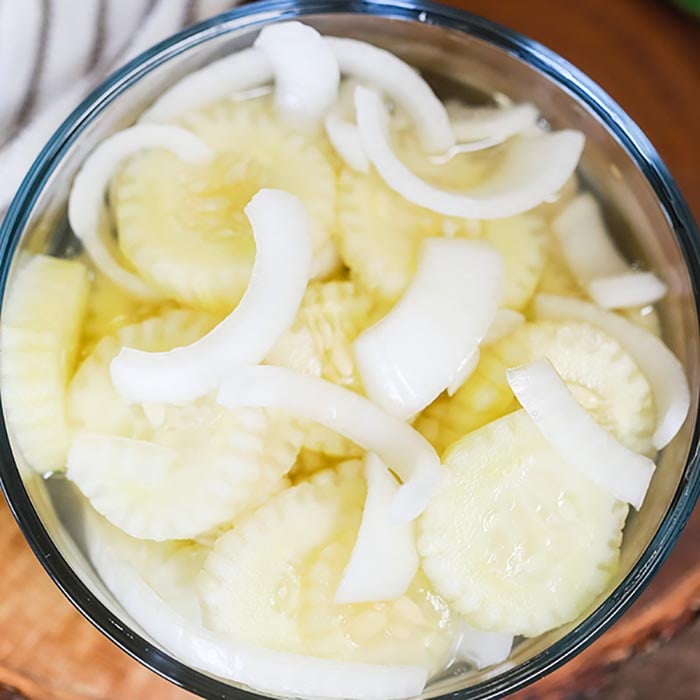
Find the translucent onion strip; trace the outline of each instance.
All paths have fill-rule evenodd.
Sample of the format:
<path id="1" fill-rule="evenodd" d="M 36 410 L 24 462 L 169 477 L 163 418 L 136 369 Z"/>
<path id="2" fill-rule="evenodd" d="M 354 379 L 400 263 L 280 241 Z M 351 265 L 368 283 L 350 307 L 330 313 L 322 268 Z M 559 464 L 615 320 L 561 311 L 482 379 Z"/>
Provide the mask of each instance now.
<path id="1" fill-rule="evenodd" d="M 423 148 L 430 153 L 440 153 L 449 150 L 455 142 L 447 111 L 425 80 L 416 72 L 414 68 L 393 54 L 365 42 L 347 38 L 327 37 L 325 40 L 335 54 L 341 73 L 375 87 L 391 99 L 397 106 L 408 114 L 416 126 Z"/>
<path id="2" fill-rule="evenodd" d="M 484 631 L 475 629 L 462 622 L 459 631 L 459 635 L 455 655 L 456 659 L 466 661 L 480 670 L 499 663 L 506 660 L 511 652 L 514 640 L 512 635 L 501 633 Z"/>
<path id="3" fill-rule="evenodd" d="M 391 506 L 400 488 L 395 479 L 376 454 L 368 452 L 365 459 L 365 471 L 367 483 L 367 494 L 361 523 L 353 550 L 335 595 L 335 603 L 340 604 L 370 602 L 396 599 L 405 593 L 416 574 L 419 565 L 412 522 L 398 522 L 390 517 Z"/>
<path id="4" fill-rule="evenodd" d="M 320 423 L 348 438 L 364 449 L 375 452 L 386 465 L 396 472 L 403 482 L 392 505 L 392 515 L 403 521 L 412 520 L 420 514 L 429 500 L 441 474 L 440 461 L 433 447 L 413 428 L 397 418 L 386 413 L 367 399 L 334 383 L 275 366 L 256 366 L 252 367 L 239 367 L 229 372 L 217 398 L 219 403 L 229 408 L 248 407 L 279 408 L 300 417 Z"/>
<path id="5" fill-rule="evenodd" d="M 214 62 L 203 68 L 188 75 L 163 93 L 140 117 L 139 122 L 164 122 L 174 120 L 188 112 L 233 95 L 255 89 L 271 82 L 273 78 L 273 67 L 267 56 L 260 49 L 248 48 Z"/>
<path id="6" fill-rule="evenodd" d="M 309 278 L 311 262 L 311 243 L 309 225 L 303 205 L 295 196 L 279 190 L 263 189 L 255 195 L 246 207 L 245 212 L 251 223 L 256 244 L 256 256 L 248 287 L 241 301 L 228 317 L 205 336 L 191 345 L 164 352 L 150 353 L 124 347 L 111 364 L 111 374 L 114 385 L 121 395 L 133 402 L 177 403 L 193 400 L 217 388 L 229 370 L 237 365 L 261 362 L 279 337 L 291 324 L 297 312 Z"/>
<path id="7" fill-rule="evenodd" d="M 366 153 L 379 174 L 388 186 L 410 202 L 444 215 L 472 219 L 493 219 L 515 215 L 533 208 L 562 188 L 576 168 L 584 146 L 583 134 L 571 130 L 523 135 L 511 141 L 497 170 L 480 185 L 464 193 L 457 193 L 436 188 L 413 173 L 393 152 L 390 141 L 388 115 L 380 94 L 359 85 L 355 93 L 357 120 Z M 533 170 L 533 163 L 539 166 Z"/>
<path id="8" fill-rule="evenodd" d="M 646 457 L 633 452 L 617 441 L 613 435 L 600 426 L 586 410 L 581 406 L 548 360 L 541 359 L 524 366 L 507 370 L 508 382 L 516 397 L 544 437 L 564 459 L 594 483 L 619 499 L 640 509 L 655 469 L 653 461 Z"/>
<path id="9" fill-rule="evenodd" d="M 472 142 L 486 140 L 504 141 L 536 125 L 539 115 L 538 109 L 530 103 L 525 103 L 499 107 L 471 107 L 455 101 L 451 101 L 446 106 L 454 134 L 458 142 Z"/>
<path id="10" fill-rule="evenodd" d="M 459 373 L 463 361 L 474 353 L 492 323 L 501 299 L 504 274 L 502 259 L 498 252 L 483 243 L 461 239 L 429 238 L 422 244 L 417 270 L 408 289 L 389 313 L 359 336 L 353 346 L 357 367 L 367 396 L 381 408 L 403 419 L 411 418 L 433 401 Z"/>
<path id="11" fill-rule="evenodd" d="M 624 274 L 598 278 L 591 281 L 588 287 L 589 294 L 595 303 L 599 306 L 606 309 L 616 309 L 648 305 L 659 301 L 666 295 L 667 289 L 666 285 L 654 274 L 649 272 L 630 272 Z"/>
<path id="12" fill-rule="evenodd" d="M 179 127 L 167 125 L 138 125 L 120 132 L 102 141 L 88 157 L 75 177 L 68 202 L 68 219 L 73 232 L 81 241 L 97 268 L 114 282 L 134 296 L 145 298 L 157 298 L 157 293 L 134 273 L 121 266 L 117 259 L 117 252 L 113 243 L 108 239 L 109 231 L 108 216 L 105 204 L 105 193 L 110 180 L 120 166 L 127 158 L 144 149 L 167 149 L 183 161 L 194 163 L 205 162 L 213 157 L 213 153 L 207 144 L 190 132 Z"/>
<path id="13" fill-rule="evenodd" d="M 255 42 L 255 47 L 264 53 L 272 65 L 275 83 L 275 103 L 279 117 L 293 128 L 309 130 L 317 126 L 337 99 L 340 76 L 338 63 L 331 48 L 316 30 L 299 22 L 285 22 L 264 26 Z"/>
<path id="14" fill-rule="evenodd" d="M 579 320 L 598 327 L 618 341 L 623 348 L 636 362 L 650 383 L 657 415 L 657 427 L 652 441 L 655 449 L 661 449 L 669 443 L 681 428 L 687 416 L 690 405 L 690 391 L 683 367 L 680 362 L 661 340 L 622 317 L 612 312 L 602 310 L 591 304 L 572 298 L 549 295 L 537 295 L 534 301 L 534 311 L 537 318 L 556 321 Z"/>
<path id="15" fill-rule="evenodd" d="M 370 164 L 364 149 L 361 136 L 357 125 L 343 117 L 340 105 L 335 105 L 328 113 L 324 122 L 326 134 L 333 147 L 339 156 L 348 167 L 358 172 L 369 173 Z"/>
<path id="16" fill-rule="evenodd" d="M 552 221 L 552 229 L 559 240 L 567 263 L 582 287 L 586 288 L 594 278 L 619 275 L 629 271 L 629 265 L 619 252 L 612 240 L 605 224 L 599 204 L 591 194 L 585 193 L 575 197 Z"/>
<path id="17" fill-rule="evenodd" d="M 344 662 L 280 652 L 222 639 L 179 613 L 169 605 L 146 583 L 133 566 L 118 556 L 113 548 L 105 547 L 98 538 L 89 538 L 90 557 L 99 575 L 116 600 L 139 627 L 159 645 L 178 659 L 190 666 L 218 677 L 247 685 L 261 692 L 284 696 L 336 698 L 340 700 L 397 700 L 421 695 L 427 679 L 427 670 L 421 666 L 379 665 Z"/>
<path id="18" fill-rule="evenodd" d="M 480 351 L 478 347 L 464 359 L 459 366 L 455 374 L 450 381 L 446 389 L 448 396 L 453 396 L 461 387 L 472 374 L 478 365 L 480 358 Z"/>

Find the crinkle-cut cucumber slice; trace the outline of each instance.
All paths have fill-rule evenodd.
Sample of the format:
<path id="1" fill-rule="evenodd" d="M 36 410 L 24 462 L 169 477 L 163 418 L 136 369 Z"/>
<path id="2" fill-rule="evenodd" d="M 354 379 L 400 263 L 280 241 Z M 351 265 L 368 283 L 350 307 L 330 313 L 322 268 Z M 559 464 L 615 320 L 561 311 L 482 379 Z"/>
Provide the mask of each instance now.
<path id="1" fill-rule="evenodd" d="M 354 282 L 345 280 L 336 280 L 327 282 L 313 282 L 308 287 L 292 327 L 280 339 L 267 359 L 268 363 L 289 367 L 333 382 L 356 391 L 361 388 L 352 352 L 352 343 L 358 335 L 376 319 L 376 306 L 373 299 Z"/>
<path id="2" fill-rule="evenodd" d="M 344 458 L 333 457 L 321 452 L 312 451 L 306 448 L 302 448 L 289 475 L 293 483 L 299 483 L 308 479 L 313 475 L 323 470 L 330 469 L 335 469 L 341 462 L 346 461 Z"/>
<path id="3" fill-rule="evenodd" d="M 11 433 L 28 465 L 40 473 L 64 469 L 69 437 L 66 410 L 66 388 L 74 367 L 85 314 L 89 284 L 86 266 L 79 262 L 38 255 L 28 260 L 12 279 L 3 310 L 2 325 L 0 329 L 0 375 L 3 403 Z"/>
<path id="4" fill-rule="evenodd" d="M 427 236 L 464 235 L 469 229 L 469 222 L 446 218 L 412 204 L 388 188 L 373 170 L 368 176 L 346 169 L 340 174 L 338 197 L 338 246 L 342 259 L 350 269 L 352 277 L 380 302 L 390 305 L 394 303 L 408 286 L 415 272 L 420 244 Z"/>
<path id="5" fill-rule="evenodd" d="M 483 224 L 482 233 L 483 239 L 501 253 L 504 265 L 505 278 L 501 307 L 519 310 L 523 308 L 534 294 L 546 263 L 547 256 L 548 234 L 542 218 L 526 214 L 513 217 L 488 221 Z"/>
<path id="6" fill-rule="evenodd" d="M 143 579 L 164 601 L 189 620 L 197 623 L 201 621 L 200 605 L 195 583 L 210 548 L 189 540 L 181 540 L 158 542 L 137 539 L 129 536 L 92 511 L 88 511 L 86 522 L 86 534 L 91 554 L 97 549 L 102 550 L 104 559 L 117 557 L 133 566 Z"/>
<path id="7" fill-rule="evenodd" d="M 164 311 L 169 307 L 167 303 L 156 304 L 135 298 L 130 295 L 120 286 L 101 273 L 93 271 L 87 303 L 87 308 L 81 347 L 82 355 L 85 356 L 103 337 L 113 335 L 122 327 L 133 324 Z"/>
<path id="8" fill-rule="evenodd" d="M 424 570 L 439 593 L 476 629 L 533 637 L 572 620 L 585 611 L 607 587 L 617 567 L 627 506 L 598 488 L 568 464 L 547 443 L 524 411 L 517 411 L 464 437 L 447 452 L 445 460 L 447 475 L 419 521 L 418 547 Z"/>
<path id="9" fill-rule="evenodd" d="M 453 396 L 442 395 L 420 415 L 415 426 L 441 451 L 470 431 L 517 408 L 517 404 L 507 382 L 505 371 L 544 357 L 548 358 L 571 389 L 577 399 L 595 419 L 629 449 L 645 454 L 650 452 L 655 422 L 655 412 L 649 383 L 636 364 L 617 342 L 595 327 L 579 322 L 539 322 L 525 324 L 493 345 L 482 349 L 481 359 L 473 374 Z"/>
<path id="10" fill-rule="evenodd" d="M 69 386 L 67 403 L 70 425 L 76 432 L 92 432 L 126 437 L 133 436 L 138 429 L 143 433 L 150 424 L 141 405 L 131 404 L 119 395 L 112 384 L 109 368 L 112 360 L 124 345 L 146 351 L 164 351 L 193 342 L 207 333 L 216 323 L 215 317 L 205 313 L 186 310 L 172 310 L 151 318 L 119 328 L 114 335 L 106 336 L 99 341 L 79 366 Z"/>
<path id="11" fill-rule="evenodd" d="M 230 523 L 280 490 L 280 483 L 295 461 L 304 435 L 296 421 L 280 412 L 261 409 L 228 410 L 216 404 L 211 396 L 182 406 L 129 404 L 118 395 L 111 383 L 108 366 L 122 345 L 150 351 L 161 351 L 197 340 L 215 324 L 213 317 L 198 312 L 177 310 L 119 330 L 117 336 L 102 339 L 77 371 L 69 389 L 69 413 L 73 429 L 78 435 L 70 452 L 68 475 L 102 515 L 134 537 L 157 540 L 193 538 Z M 159 448 L 172 454 L 170 461 L 156 459 Z M 155 463 L 161 463 L 160 472 L 153 472 Z"/>
<path id="12" fill-rule="evenodd" d="M 293 325 L 279 340 L 267 358 L 268 363 L 289 367 L 327 380 L 361 393 L 362 388 L 352 352 L 352 344 L 358 335 L 376 319 L 376 306 L 371 296 L 362 290 L 354 281 L 337 280 L 328 282 L 314 282 L 309 285 Z M 314 423 L 305 423 L 304 447 L 311 451 L 339 458 L 352 458 L 361 456 L 362 450 L 349 440 L 324 426 Z"/>
<path id="13" fill-rule="evenodd" d="M 214 160 L 206 164 L 186 164 L 164 151 L 146 151 L 131 160 L 113 183 L 111 196 L 121 249 L 142 276 L 166 295 L 184 304 L 219 312 L 231 311 L 247 287 L 255 253 L 254 239 L 243 208 L 262 187 L 286 190 L 303 201 L 310 220 L 314 254 L 313 273 L 322 277 L 337 267 L 337 256 L 331 236 L 335 223 L 335 174 L 315 137 L 290 130 L 274 117 L 269 97 L 237 102 L 225 101 L 188 114 L 181 119 L 181 124 L 194 132 L 217 152 Z"/>
<path id="14" fill-rule="evenodd" d="M 355 542 L 357 531 L 351 528 L 320 550 L 306 568 L 300 580 L 300 600 L 299 629 L 308 653 L 349 661 L 394 664 L 417 664 L 426 667 L 432 673 L 443 670 L 449 661 L 452 644 L 452 620 L 449 608 L 420 570 L 405 593 L 397 599 L 370 603 L 338 604 L 333 601 Z"/>
<path id="15" fill-rule="evenodd" d="M 294 462 L 299 443 L 287 445 L 287 432 L 276 432 L 268 415 L 262 410 L 245 409 L 230 411 L 204 400 L 172 412 L 166 410 L 162 426 L 149 432 L 148 439 L 99 434 L 81 433 L 73 439 L 67 458 L 67 474 L 97 511 L 115 525 L 134 537 L 159 541 L 174 539 L 192 539 L 231 522 L 262 503 L 279 490 L 279 483 Z"/>
<path id="16" fill-rule="evenodd" d="M 303 573 L 314 553 L 347 529 L 359 527 L 366 489 L 360 462 L 346 462 L 336 470 L 326 470 L 274 497 L 218 540 L 206 561 L 198 586 L 202 603 L 205 625 L 219 634 L 272 649 L 305 654 L 305 641 L 298 625 L 302 579 Z"/>

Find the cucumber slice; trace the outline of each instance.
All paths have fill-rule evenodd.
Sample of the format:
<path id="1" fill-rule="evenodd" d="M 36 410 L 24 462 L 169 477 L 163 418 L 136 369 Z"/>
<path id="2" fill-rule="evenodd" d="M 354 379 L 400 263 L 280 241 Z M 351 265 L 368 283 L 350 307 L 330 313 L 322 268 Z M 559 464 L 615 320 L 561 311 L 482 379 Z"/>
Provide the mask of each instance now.
<path id="1" fill-rule="evenodd" d="M 199 583 L 205 625 L 223 636 L 281 651 L 305 653 L 304 639 L 298 627 L 302 576 L 309 559 L 318 549 L 334 539 L 338 533 L 349 528 L 356 532 L 361 517 L 365 491 L 360 462 L 346 462 L 336 471 L 325 471 L 271 499 L 232 530 L 218 540 L 206 561 Z"/>
<path id="2" fill-rule="evenodd" d="M 327 380 L 361 393 L 362 388 L 352 352 L 352 343 L 362 330 L 371 324 L 376 314 L 375 305 L 371 296 L 361 290 L 355 282 L 339 280 L 327 282 L 314 282 L 309 285 L 294 323 L 290 329 L 281 337 L 266 359 L 268 363 L 287 367 L 315 376 L 320 376 Z M 355 458 L 361 456 L 363 451 L 345 437 L 317 423 L 305 422 L 304 447 L 311 452 L 336 458 Z"/>
<path id="3" fill-rule="evenodd" d="M 524 411 L 517 411 L 462 438 L 445 454 L 447 475 L 419 521 L 418 547 L 424 570 L 440 594 L 477 629 L 515 635 L 536 636 L 572 620 L 584 612 L 607 587 L 617 567 L 627 506 L 605 493 L 567 463 L 547 443 Z"/>
<path id="4" fill-rule="evenodd" d="M 310 219 L 314 254 L 314 275 L 324 275 L 336 269 L 337 258 L 330 235 L 335 223 L 335 174 L 322 149 L 313 137 L 294 132 L 280 124 L 273 115 L 269 97 L 239 102 L 222 102 L 184 116 L 180 123 L 202 138 L 217 154 L 212 162 L 199 165 L 183 163 L 165 151 L 144 152 L 131 160 L 113 183 L 112 198 L 122 251 L 143 277 L 168 296 L 184 304 L 222 313 L 230 311 L 240 299 L 247 286 L 255 254 L 255 247 L 250 225 L 243 211 L 245 206 L 262 187 L 286 190 L 301 200 Z"/>
<path id="5" fill-rule="evenodd" d="M 261 409 L 228 411 L 209 398 L 180 406 L 131 404 L 122 399 L 111 384 L 109 363 L 123 345 L 149 351 L 162 351 L 197 340 L 213 326 L 214 318 L 198 312 L 178 310 L 121 329 L 116 337 L 107 337 L 100 341 L 76 373 L 69 390 L 69 416 L 77 435 L 69 455 L 68 475 L 102 515 L 133 537 L 158 540 L 195 538 L 230 523 L 286 485 L 285 475 L 293 465 L 304 437 L 297 423 L 280 412 Z M 170 461 L 154 457 L 165 450 L 172 455 Z"/>
<path id="6" fill-rule="evenodd" d="M 39 472 L 50 472 L 64 469 L 70 434 L 66 412 L 66 388 L 74 367 L 85 314 L 89 286 L 87 270 L 83 263 L 38 255 L 32 258 L 18 271 L 10 286 L 3 310 L 2 325 L 0 329 L 0 377 L 4 407 L 11 434 L 28 465 Z"/>

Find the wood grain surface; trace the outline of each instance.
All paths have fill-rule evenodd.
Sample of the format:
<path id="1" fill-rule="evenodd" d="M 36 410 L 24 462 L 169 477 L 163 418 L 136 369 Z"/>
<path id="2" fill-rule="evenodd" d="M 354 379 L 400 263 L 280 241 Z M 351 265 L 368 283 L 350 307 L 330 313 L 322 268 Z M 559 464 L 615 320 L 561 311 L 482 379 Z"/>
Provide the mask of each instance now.
<path id="1" fill-rule="evenodd" d="M 453 4 L 495 20 L 535 38 L 572 61 L 603 86 L 646 131 L 678 181 L 696 216 L 700 216 L 700 23 L 658 0 L 464 0 Z M 192 696 L 163 681 L 120 652 L 75 611 L 39 567 L 2 502 L 0 506 L 0 548 L 4 563 L 0 572 L 0 700 L 180 700 Z M 594 645 L 564 667 L 518 695 L 519 700 L 569 700 L 589 694 L 611 676 L 613 669 L 632 655 L 658 644 L 694 619 L 700 606 L 700 566 L 697 562 L 697 543 L 700 536 L 700 511 L 696 513 L 666 565 L 634 607 Z"/>

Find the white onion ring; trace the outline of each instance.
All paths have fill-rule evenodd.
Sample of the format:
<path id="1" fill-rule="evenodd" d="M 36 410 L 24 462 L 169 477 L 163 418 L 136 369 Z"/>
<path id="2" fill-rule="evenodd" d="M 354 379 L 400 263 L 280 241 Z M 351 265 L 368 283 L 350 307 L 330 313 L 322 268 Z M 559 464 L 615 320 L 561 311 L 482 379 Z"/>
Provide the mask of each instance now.
<path id="1" fill-rule="evenodd" d="M 199 70 L 191 73 L 164 92 L 139 118 L 139 122 L 164 122 L 176 119 L 185 113 L 221 99 L 229 97 L 233 94 L 254 89 L 271 82 L 273 78 L 272 64 L 263 52 L 254 48 L 247 48 L 210 64 Z"/>
<path id="2" fill-rule="evenodd" d="M 629 272 L 624 274 L 597 278 L 591 281 L 588 286 L 588 293 L 597 305 L 606 309 L 613 309 L 643 306 L 655 303 L 662 299 L 667 293 L 667 287 L 655 274 L 648 272 Z"/>
<path id="3" fill-rule="evenodd" d="M 427 238 L 421 246 L 417 270 L 408 289 L 388 314 L 358 337 L 353 344 L 356 363 L 367 396 L 378 406 L 404 420 L 413 417 L 446 389 L 463 368 L 462 363 L 476 351 L 493 320 L 501 300 L 504 274 L 502 259 L 498 252 L 482 242 L 461 239 Z"/>
<path id="4" fill-rule="evenodd" d="M 72 230 L 81 241 L 97 268 L 114 282 L 134 296 L 151 299 L 158 298 L 158 294 L 137 275 L 123 267 L 116 259 L 117 251 L 112 250 L 104 230 L 108 227 L 104 198 L 109 181 L 124 160 L 144 149 L 167 149 L 183 161 L 193 163 L 205 162 L 213 158 L 213 152 L 205 142 L 192 133 L 180 127 L 168 125 L 137 125 L 117 133 L 101 142 L 87 158 L 75 177 L 68 201 L 68 217 Z"/>
<path id="5" fill-rule="evenodd" d="M 265 54 L 273 68 L 275 83 L 275 103 L 279 117 L 293 128 L 308 130 L 315 128 L 338 98 L 338 89 L 340 78 L 338 63 L 332 50 L 315 29 L 299 22 L 284 22 L 264 26 L 253 46 Z"/>
<path id="6" fill-rule="evenodd" d="M 340 107 L 336 104 L 328 113 L 324 122 L 326 134 L 331 144 L 346 166 L 358 172 L 369 173 L 370 164 L 364 149 L 361 136 L 357 125 L 343 118 Z"/>
<path id="7" fill-rule="evenodd" d="M 480 360 L 480 350 L 477 348 L 465 358 L 462 361 L 455 374 L 450 381 L 446 389 L 448 396 L 453 396 L 473 373 L 477 366 Z"/>
<path id="8" fill-rule="evenodd" d="M 570 464 L 591 481 L 617 498 L 632 505 L 639 511 L 643 502 L 655 469 L 653 461 L 646 457 L 633 452 L 616 440 L 614 436 L 598 424 L 594 419 L 578 402 L 562 379 L 547 359 L 540 359 L 521 367 L 508 369 L 506 373 L 509 384 L 514 394 L 546 440 Z"/>
<path id="9" fill-rule="evenodd" d="M 472 142 L 492 140 L 502 142 L 536 125 L 540 110 L 530 103 L 524 103 L 500 107 L 471 107 L 455 101 L 450 101 L 446 107 L 457 142 Z"/>
<path id="10" fill-rule="evenodd" d="M 683 367 L 680 362 L 661 340 L 617 314 L 602 310 L 591 304 L 572 298 L 549 295 L 536 295 L 534 302 L 534 311 L 537 318 L 557 321 L 580 320 L 596 326 L 617 340 L 623 348 L 635 361 L 650 383 L 657 413 L 657 426 L 652 441 L 655 448 L 661 449 L 673 439 L 685 421 L 690 407 L 690 391 Z"/>
<path id="11" fill-rule="evenodd" d="M 391 147 L 388 130 L 388 116 L 381 97 L 377 92 L 358 86 L 355 93 L 357 120 L 366 153 L 379 174 L 388 186 L 410 202 L 444 215 L 470 219 L 493 219 L 519 214 L 531 209 L 562 188 L 577 166 L 584 144 L 583 134 L 572 130 L 524 135 L 512 141 L 497 172 L 480 185 L 465 193 L 454 193 L 434 187 L 414 174 L 394 153 Z M 533 164 L 538 165 L 533 172 Z"/>
<path id="12" fill-rule="evenodd" d="M 353 550 L 335 595 L 335 604 L 344 604 L 394 600 L 403 595 L 415 577 L 419 564 L 414 537 L 413 524 L 409 522 L 398 522 L 390 516 L 391 505 L 400 489 L 395 479 L 376 454 L 368 452 L 365 458 L 365 471 L 367 483 L 367 493 L 361 523 Z"/>
<path id="13" fill-rule="evenodd" d="M 136 402 L 176 403 L 194 400 L 217 388 L 230 369 L 238 364 L 261 362 L 282 333 L 291 325 L 299 307 L 309 278 L 311 262 L 311 244 L 309 226 L 303 204 L 291 194 L 278 190 L 265 189 L 258 192 L 244 209 L 252 225 L 257 251 L 248 287 L 238 306 L 219 325 L 195 343 L 166 352 L 144 352 L 124 347 L 111 364 L 111 375 L 116 390 L 128 400 Z"/>
<path id="14" fill-rule="evenodd" d="M 568 265 L 581 286 L 585 289 L 594 278 L 619 275 L 629 271 L 629 265 L 614 245 L 603 219 L 599 204 L 591 194 L 585 193 L 577 196 L 567 204 L 559 214 L 552 220 L 552 229 L 560 242 L 561 248 Z"/>
<path id="15" fill-rule="evenodd" d="M 389 52 L 362 41 L 336 37 L 325 37 L 324 41 L 334 54 L 341 73 L 375 85 L 389 96 L 399 107 L 407 112 L 416 125 L 424 148 L 431 153 L 446 152 L 455 142 L 447 112 L 428 84 L 411 66 Z M 273 64 L 260 49 L 249 48 L 215 62 L 187 76 L 166 91 L 141 117 L 140 121 L 159 122 L 172 120 L 189 111 L 239 92 L 258 87 L 273 80 Z"/>
<path id="16" fill-rule="evenodd" d="M 396 105 L 407 113 L 415 124 L 423 147 L 428 153 L 438 153 L 445 152 L 454 145 L 455 141 L 448 115 L 443 104 L 434 93 L 426 81 L 408 64 L 388 51 L 358 40 L 327 36 L 325 40 L 335 54 L 341 73 L 368 84 L 373 85 L 387 95 Z"/>
<path id="17" fill-rule="evenodd" d="M 254 407 L 279 408 L 300 417 L 317 422 L 345 436 L 364 449 L 375 452 L 403 481 L 392 507 L 392 515 L 402 522 L 412 520 L 423 511 L 442 473 L 439 459 L 433 447 L 411 426 L 383 411 L 363 396 L 328 381 L 295 372 L 286 368 L 268 365 L 260 366 L 238 367 L 232 370 L 218 393 L 217 401 L 227 408 Z"/>

